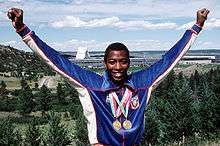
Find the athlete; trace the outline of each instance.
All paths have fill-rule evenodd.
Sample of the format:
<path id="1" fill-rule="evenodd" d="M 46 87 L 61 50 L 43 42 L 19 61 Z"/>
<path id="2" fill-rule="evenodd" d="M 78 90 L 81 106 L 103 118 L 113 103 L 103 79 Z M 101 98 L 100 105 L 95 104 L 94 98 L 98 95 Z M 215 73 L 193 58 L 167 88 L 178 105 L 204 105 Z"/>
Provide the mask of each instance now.
<path id="1" fill-rule="evenodd" d="M 179 41 L 158 61 L 148 68 L 142 70 L 128 75 L 127 71 L 130 65 L 129 52 L 126 46 L 121 43 L 114 43 L 109 45 L 105 51 L 104 62 L 106 71 L 102 76 L 90 71 L 86 70 L 71 62 L 45 43 L 32 31 L 23 23 L 23 13 L 22 9 L 12 8 L 8 11 L 8 16 L 12 21 L 13 26 L 26 44 L 41 58 L 55 71 L 62 75 L 78 91 L 80 100 L 84 110 L 84 114 L 87 120 L 88 135 L 91 145 L 96 146 L 132 146 L 139 145 L 142 136 L 144 132 L 144 111 L 148 103 L 153 87 L 170 72 L 187 51 L 190 47 L 201 30 L 209 12 L 206 8 L 197 11 L 197 15 L 196 24 L 192 26 L 192 28 L 187 30 Z"/>

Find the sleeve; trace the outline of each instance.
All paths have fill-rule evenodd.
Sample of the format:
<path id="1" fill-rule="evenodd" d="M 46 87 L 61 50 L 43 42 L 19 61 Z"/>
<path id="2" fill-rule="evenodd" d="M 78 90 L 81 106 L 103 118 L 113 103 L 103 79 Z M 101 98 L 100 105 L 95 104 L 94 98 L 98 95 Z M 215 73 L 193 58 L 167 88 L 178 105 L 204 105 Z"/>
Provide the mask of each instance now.
<path id="1" fill-rule="evenodd" d="M 23 40 L 27 45 L 30 49 L 31 49 L 45 62 L 55 71 L 57 72 L 66 78 L 75 88 L 79 87 L 88 88 L 96 88 L 101 85 L 101 76 L 93 72 L 86 70 L 71 62 L 66 58 L 63 56 L 58 52 L 49 46 L 44 42 L 32 31 L 26 26 L 25 26 L 21 29 L 16 31 L 23 39 Z"/>
<path id="2" fill-rule="evenodd" d="M 150 67 L 135 73 L 132 76 L 133 79 L 136 84 L 137 87 L 142 88 L 148 87 L 148 88 L 152 89 L 152 87 L 158 84 L 160 80 L 162 80 L 174 67 L 180 60 L 185 54 L 189 49 L 195 40 L 202 28 L 195 24 L 191 29 L 187 30 L 186 31 L 182 37 L 166 54 L 162 56 L 162 59 L 161 59 L 152 65 Z"/>

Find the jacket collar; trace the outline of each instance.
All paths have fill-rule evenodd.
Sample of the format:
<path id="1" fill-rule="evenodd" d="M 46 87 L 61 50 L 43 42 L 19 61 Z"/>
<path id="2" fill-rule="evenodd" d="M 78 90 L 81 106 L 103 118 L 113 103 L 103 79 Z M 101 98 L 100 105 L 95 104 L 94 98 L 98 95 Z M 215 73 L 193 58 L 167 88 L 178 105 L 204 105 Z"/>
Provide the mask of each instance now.
<path id="1" fill-rule="evenodd" d="M 109 76 L 108 72 L 106 70 L 103 75 L 103 79 L 102 88 L 101 86 L 102 90 L 112 90 L 117 89 L 121 87 L 121 85 L 119 86 L 113 83 Z M 122 86 L 127 86 L 131 88 L 132 90 L 136 90 L 135 89 L 133 82 L 131 81 L 131 77 L 129 74 L 128 77 Z"/>

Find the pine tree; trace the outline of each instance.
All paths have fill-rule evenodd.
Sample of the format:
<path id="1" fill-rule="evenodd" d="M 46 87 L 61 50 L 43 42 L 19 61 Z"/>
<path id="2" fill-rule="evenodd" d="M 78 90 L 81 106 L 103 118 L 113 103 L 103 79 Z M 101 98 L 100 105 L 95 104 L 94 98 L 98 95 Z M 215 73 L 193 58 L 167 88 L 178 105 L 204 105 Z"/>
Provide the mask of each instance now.
<path id="1" fill-rule="evenodd" d="M 207 138 L 210 139 L 214 138 L 219 134 L 220 126 L 220 98 L 216 96 L 214 92 L 211 90 L 206 78 L 204 76 L 203 78 L 203 84 L 201 84 L 200 89 L 200 94 L 199 96 L 201 97 L 200 102 L 200 111 L 199 109 L 200 117 L 200 124 L 201 135 L 203 135 L 203 138 Z"/>
<path id="2" fill-rule="evenodd" d="M 0 122 L 0 145 L 3 146 L 16 146 L 21 145 L 22 141 L 22 138 L 20 132 L 17 130 L 15 130 L 16 126 L 13 124 L 11 120 L 7 118 L 8 119 L 2 120 Z"/>
<path id="3" fill-rule="evenodd" d="M 74 127 L 75 131 L 74 136 L 77 141 L 76 140 L 77 144 L 76 142 L 77 145 L 82 145 L 84 146 L 89 145 L 88 137 L 88 133 L 87 128 L 85 116 L 83 115 L 82 108 L 81 109 L 79 112 L 79 116 L 77 118 L 75 123 L 76 123 Z"/>
<path id="4" fill-rule="evenodd" d="M 29 84 L 27 82 L 23 77 L 20 82 L 21 88 L 23 89 Z"/>
<path id="5" fill-rule="evenodd" d="M 65 103 L 65 92 L 63 88 L 61 83 L 58 83 L 57 88 L 57 96 L 59 103 Z"/>
<path id="6" fill-rule="evenodd" d="M 219 65 L 215 71 L 214 69 L 213 76 L 213 89 L 214 93 L 218 96 L 220 96 L 220 67 Z"/>
<path id="7" fill-rule="evenodd" d="M 69 101 L 75 105 L 80 105 L 80 101 L 78 96 L 78 92 L 75 90 L 77 89 L 75 89 L 67 83 L 66 82 L 63 90 L 66 92 L 64 93 L 65 97 L 67 97 L 72 101 Z"/>
<path id="8" fill-rule="evenodd" d="M 65 146 L 71 143 L 71 141 L 69 135 L 69 131 L 68 131 L 66 126 L 65 125 L 61 123 L 61 115 L 59 114 L 55 114 L 54 112 L 50 112 L 48 115 L 49 129 L 48 137 L 47 141 L 49 145 L 50 146 Z"/>
<path id="9" fill-rule="evenodd" d="M 160 113 L 161 121 L 163 126 L 164 125 L 165 126 L 164 133 L 164 142 L 180 142 L 180 141 L 184 143 L 185 142 L 185 138 L 189 137 L 194 134 L 193 123 L 193 106 L 192 92 L 186 79 L 181 73 L 175 81 L 175 85 L 171 90 L 167 91 L 168 93 L 168 98 L 163 101 L 163 105 L 164 111 Z"/>
<path id="10" fill-rule="evenodd" d="M 175 72 L 172 70 L 163 81 L 159 84 L 154 93 L 157 99 L 158 98 L 165 98 L 169 95 L 166 94 L 169 92 L 166 92 L 173 88 L 174 84 L 174 82 L 176 78 Z"/>
<path id="11" fill-rule="evenodd" d="M 162 127 L 161 122 L 160 122 L 158 114 L 156 107 L 158 103 L 158 100 L 160 100 L 160 98 L 155 98 L 150 104 L 145 112 L 145 130 L 144 134 L 142 138 L 141 145 L 151 145 L 162 144 L 161 142 L 162 136 L 163 138 Z"/>
<path id="12" fill-rule="evenodd" d="M 40 91 L 37 96 L 38 96 L 37 103 L 39 107 L 39 108 L 42 112 L 42 116 L 44 116 L 46 113 L 46 111 L 50 110 L 52 106 L 51 103 L 52 99 L 50 90 L 44 85 L 40 88 Z"/>
<path id="13" fill-rule="evenodd" d="M 1 81 L 0 88 L 0 95 L 6 95 L 7 93 L 7 88 L 6 90 L 7 86 L 6 83 L 3 81 Z"/>
<path id="14" fill-rule="evenodd" d="M 40 85 L 36 82 L 35 81 L 34 89 L 37 90 L 38 90 L 39 86 Z"/>
<path id="15" fill-rule="evenodd" d="M 36 119 L 34 119 L 31 121 L 32 122 L 28 124 L 28 128 L 26 132 L 25 133 L 25 145 L 32 146 L 39 146 L 41 144 L 42 140 L 42 135 Z"/>
<path id="16" fill-rule="evenodd" d="M 19 109 L 22 114 L 28 114 L 32 112 L 35 106 L 34 101 L 34 97 L 31 89 L 29 85 L 27 84 L 23 87 L 22 88 L 19 93 Z"/>

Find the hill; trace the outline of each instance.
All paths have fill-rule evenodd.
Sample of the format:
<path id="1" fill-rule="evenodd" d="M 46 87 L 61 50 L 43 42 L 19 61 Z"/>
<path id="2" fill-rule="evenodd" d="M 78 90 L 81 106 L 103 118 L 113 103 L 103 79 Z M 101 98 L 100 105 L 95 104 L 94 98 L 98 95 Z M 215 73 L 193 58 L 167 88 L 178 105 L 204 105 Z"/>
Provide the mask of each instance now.
<path id="1" fill-rule="evenodd" d="M 5 73 L 11 73 L 10 76 L 21 77 L 22 75 L 26 75 L 30 76 L 30 75 L 42 73 L 47 74 L 51 74 L 51 72 L 48 66 L 37 57 L 34 53 L 30 52 L 25 52 L 14 48 L 9 46 L 0 45 L 0 72 Z"/>

